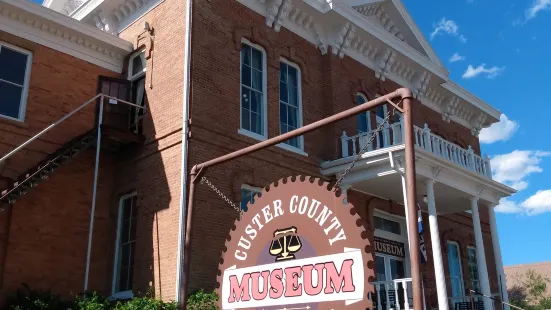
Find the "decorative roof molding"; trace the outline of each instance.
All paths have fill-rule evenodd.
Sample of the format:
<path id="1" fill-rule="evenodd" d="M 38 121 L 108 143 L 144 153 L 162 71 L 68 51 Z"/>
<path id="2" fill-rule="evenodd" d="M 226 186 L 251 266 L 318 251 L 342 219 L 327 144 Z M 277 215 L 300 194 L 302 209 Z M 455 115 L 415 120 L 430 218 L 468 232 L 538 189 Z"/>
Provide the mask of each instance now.
<path id="1" fill-rule="evenodd" d="M 123 67 L 123 57 L 134 48 L 131 43 L 79 22 L 71 18 L 29 1 L 9 0 L 1 0 L 0 5 L 0 30 L 4 31 L 70 55 L 116 72 L 121 72 Z"/>

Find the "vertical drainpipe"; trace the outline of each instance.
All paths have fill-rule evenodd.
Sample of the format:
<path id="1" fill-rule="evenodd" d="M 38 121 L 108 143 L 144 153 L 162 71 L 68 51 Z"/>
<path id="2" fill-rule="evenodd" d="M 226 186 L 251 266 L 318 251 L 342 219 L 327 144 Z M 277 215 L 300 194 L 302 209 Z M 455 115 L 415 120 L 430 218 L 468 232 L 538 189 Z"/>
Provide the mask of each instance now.
<path id="1" fill-rule="evenodd" d="M 186 203 L 187 183 L 187 164 L 189 128 L 189 96 L 190 80 L 191 40 L 191 34 L 192 4 L 193 0 L 183 0 L 186 7 L 185 19 L 184 23 L 185 27 L 184 66 L 184 76 L 182 114 L 182 142 L 181 165 L 181 176 L 180 199 L 179 231 L 177 256 L 175 298 L 176 303 L 183 299 L 180 295 L 180 288 L 182 280 L 181 270 L 183 266 L 183 249 L 184 233 L 186 229 L 186 218 L 187 207 Z"/>

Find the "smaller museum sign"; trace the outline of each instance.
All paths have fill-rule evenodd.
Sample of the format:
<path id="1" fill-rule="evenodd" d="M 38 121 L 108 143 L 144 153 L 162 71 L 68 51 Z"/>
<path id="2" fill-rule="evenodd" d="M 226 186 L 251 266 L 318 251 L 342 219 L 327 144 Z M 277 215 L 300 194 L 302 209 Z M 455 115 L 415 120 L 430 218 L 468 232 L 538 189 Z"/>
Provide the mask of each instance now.
<path id="1" fill-rule="evenodd" d="M 329 189 L 327 183 L 320 183 L 318 179 L 307 178 L 303 180 L 299 177 L 282 180 L 265 189 L 262 193 L 235 224 L 235 229 L 230 232 L 230 238 L 227 242 L 220 271 L 218 293 L 220 297 L 220 309 L 313 309 L 322 310 L 339 309 L 362 310 L 371 307 L 371 302 L 368 298 L 368 282 L 374 271 L 366 266 L 372 257 L 366 253 L 369 243 L 368 239 L 362 239 L 363 226 L 358 216 L 351 210 L 352 204 L 346 204 Z"/>
<path id="2" fill-rule="evenodd" d="M 375 252 L 381 253 L 398 257 L 403 258 L 405 257 L 405 248 L 404 243 L 402 243 L 382 238 L 378 237 L 374 237 L 374 246 Z"/>

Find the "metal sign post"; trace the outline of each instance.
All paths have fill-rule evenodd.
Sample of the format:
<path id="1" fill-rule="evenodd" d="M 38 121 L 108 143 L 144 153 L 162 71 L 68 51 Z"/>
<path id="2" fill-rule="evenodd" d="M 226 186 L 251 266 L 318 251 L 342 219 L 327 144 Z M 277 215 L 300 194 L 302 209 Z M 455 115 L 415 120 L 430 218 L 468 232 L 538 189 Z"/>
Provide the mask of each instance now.
<path id="1" fill-rule="evenodd" d="M 182 283 L 180 289 L 181 302 L 180 309 L 186 309 L 189 281 L 189 275 L 191 259 L 192 241 L 193 213 L 195 190 L 195 186 L 199 181 L 208 168 L 269 147 L 316 130 L 339 121 L 362 113 L 381 105 L 388 103 L 403 113 L 404 123 L 407 200 L 407 206 L 409 214 L 416 214 L 416 180 L 413 135 L 413 127 L 411 106 L 412 92 L 408 89 L 402 88 L 393 92 L 339 113 L 281 135 L 200 164 L 193 166 L 190 173 L 191 179 L 186 216 L 186 227 L 184 244 L 183 267 L 181 271 Z M 423 309 L 423 300 L 421 284 L 419 242 L 417 237 L 410 240 L 410 251 L 413 303 L 413 309 Z M 415 216 L 409 216 L 409 236 L 416 236 L 416 229 L 417 225 Z M 396 103 L 392 102 L 393 99 L 399 99 L 403 108 L 399 107 Z"/>

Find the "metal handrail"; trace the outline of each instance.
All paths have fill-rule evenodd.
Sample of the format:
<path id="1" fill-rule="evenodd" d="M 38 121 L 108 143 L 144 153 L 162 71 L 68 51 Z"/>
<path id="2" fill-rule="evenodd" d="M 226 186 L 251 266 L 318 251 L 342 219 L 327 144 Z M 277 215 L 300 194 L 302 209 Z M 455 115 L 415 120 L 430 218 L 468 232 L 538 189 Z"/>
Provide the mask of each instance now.
<path id="1" fill-rule="evenodd" d="M 500 299 L 497 299 L 493 297 L 489 296 L 486 295 L 480 292 L 470 289 L 469 290 L 472 297 L 472 294 L 482 296 L 491 300 L 496 301 L 509 306 L 515 308 L 515 309 L 524 310 L 524 309 L 506 302 Z"/>
<path id="2" fill-rule="evenodd" d="M 106 98 L 111 99 L 117 102 L 113 104 L 115 104 L 119 102 L 138 108 L 144 109 L 144 107 L 122 100 L 112 96 L 107 95 L 100 93 L 93 97 L 82 104 L 78 107 L 67 114 L 38 133 L 11 151 L 7 154 L 0 158 L 0 164 L 32 142 L 64 121 L 70 117 L 74 114 L 82 109 L 95 100 L 99 98 Z"/>

